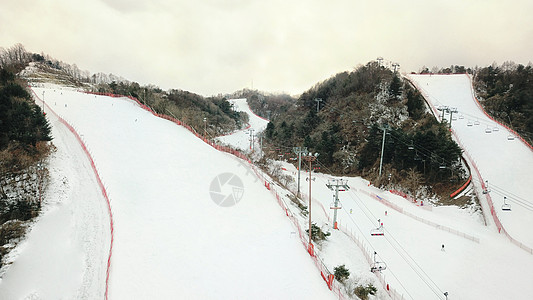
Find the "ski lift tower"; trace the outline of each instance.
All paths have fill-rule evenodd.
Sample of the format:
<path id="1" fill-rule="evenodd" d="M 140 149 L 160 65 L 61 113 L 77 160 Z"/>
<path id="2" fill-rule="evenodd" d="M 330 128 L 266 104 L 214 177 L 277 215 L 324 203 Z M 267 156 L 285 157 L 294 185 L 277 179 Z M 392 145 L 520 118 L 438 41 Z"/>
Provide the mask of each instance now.
<path id="1" fill-rule="evenodd" d="M 330 189 L 330 190 L 335 191 L 334 202 L 330 207 L 330 208 L 334 210 L 334 216 L 333 221 L 334 225 L 334 229 L 338 229 L 337 216 L 337 210 L 341 208 L 338 197 L 338 192 L 341 191 L 345 191 L 349 189 L 349 187 L 347 184 L 347 180 L 338 179 L 334 179 L 330 181 L 325 185 Z"/>
<path id="2" fill-rule="evenodd" d="M 309 220 L 309 240 L 308 251 L 310 255 L 314 256 L 314 247 L 312 243 L 312 227 L 311 210 L 312 204 L 311 202 L 312 198 L 311 193 L 312 171 L 312 162 L 316 160 L 319 155 L 318 153 L 314 153 L 309 152 L 309 153 L 304 155 L 304 159 L 309 162 L 309 179 L 308 177 L 309 183 L 309 204 L 308 208 Z"/>

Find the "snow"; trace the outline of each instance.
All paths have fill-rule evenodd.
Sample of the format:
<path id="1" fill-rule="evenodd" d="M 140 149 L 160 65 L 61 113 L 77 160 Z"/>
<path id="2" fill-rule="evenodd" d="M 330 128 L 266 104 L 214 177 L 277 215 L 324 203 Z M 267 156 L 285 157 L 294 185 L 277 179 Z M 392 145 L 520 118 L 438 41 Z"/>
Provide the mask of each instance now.
<path id="1" fill-rule="evenodd" d="M 504 227 L 511 236 L 533 249 L 533 235 L 528 228 L 533 228 L 533 202 L 530 196 L 533 182 L 533 151 L 522 143 L 519 139 L 511 140 L 506 139 L 512 133 L 486 116 L 476 103 L 473 96 L 470 78 L 466 75 L 431 76 L 427 75 L 410 75 L 424 93 L 429 94 L 429 100 L 434 106 L 443 105 L 457 108 L 459 115 L 464 115 L 464 119 L 459 118 L 452 122 L 452 127 L 458 139 L 466 149 L 469 155 L 473 157 L 483 179 L 488 182 L 492 200 L 497 210 L 496 212 Z M 512 212 L 501 211 L 504 195 L 512 208 Z M 473 123 L 478 120 L 480 125 L 467 126 L 469 121 Z M 487 128 L 492 129 L 490 134 L 484 132 Z M 522 203 L 530 203 L 524 207 Z M 497 131 L 492 130 L 498 127 Z"/>
<path id="2" fill-rule="evenodd" d="M 245 163 L 231 155 L 215 150 L 183 128 L 144 111 L 129 99 L 90 95 L 66 89 L 34 88 L 37 95 L 45 94 L 45 102 L 75 128 L 87 146 L 110 196 L 114 221 L 114 242 L 109 284 L 109 299 L 145 298 L 228 299 L 333 298 L 334 294 L 329 290 L 300 241 L 291 234 L 294 230 L 289 220 L 271 195 L 251 172 Z M 68 199 L 73 207 L 67 209 L 66 217 L 70 222 L 46 213 L 37 223 L 23 246 L 19 248 L 19 259 L 7 272 L 0 286 L 1 292 L 8 297 L 59 298 L 101 298 L 104 294 L 106 256 L 97 258 L 84 264 L 84 258 L 92 255 L 93 248 L 106 255 L 109 230 L 93 236 L 87 235 L 87 229 L 77 217 L 94 210 L 101 212 L 91 220 L 97 228 L 108 225 L 105 202 L 99 194 L 94 178 L 89 180 L 90 168 L 74 137 L 55 121 L 52 123 L 59 153 L 72 156 L 74 162 L 62 157 L 51 162 L 53 177 L 66 177 L 72 184 L 72 195 Z M 244 193 L 240 202 L 230 207 L 220 207 L 210 198 L 210 183 L 221 173 L 233 173 L 242 180 Z M 48 215 L 68 233 L 53 237 L 60 240 L 55 244 L 38 242 L 56 234 L 56 226 L 48 226 L 43 221 Z M 100 269 L 99 276 L 86 284 L 92 283 L 91 293 L 86 294 L 83 278 L 88 268 Z M 33 261 L 43 257 L 35 253 L 47 251 L 65 259 L 50 261 L 46 264 L 33 265 Z M 39 274 L 40 281 L 23 279 L 30 273 Z M 49 196 L 51 202 L 62 195 L 52 189 Z M 220 193 L 229 193 L 229 189 L 223 189 Z M 75 243 L 80 235 L 83 242 Z M 61 164 L 67 171 L 58 169 Z M 86 247 L 85 241 L 94 247 Z"/>
<path id="3" fill-rule="evenodd" d="M 56 299 L 60 298 L 73 299 L 96 299 L 101 297 L 105 288 L 106 261 L 109 244 L 109 225 L 106 206 L 98 188 L 88 160 L 80 146 L 68 130 L 51 114 L 47 114 L 52 126 L 52 133 L 57 150 L 52 155 L 49 166 L 50 170 L 50 182 L 43 205 L 43 212 L 22 244 L 11 254 L 17 258 L 2 279 L 0 286 L 0 299 Z"/>
<path id="4" fill-rule="evenodd" d="M 244 98 L 238 99 L 230 99 L 229 101 L 234 105 L 234 109 L 238 111 L 242 111 L 247 113 L 249 117 L 249 123 L 246 129 L 241 130 L 225 136 L 217 137 L 217 140 L 224 144 L 228 144 L 237 149 L 240 149 L 245 152 L 251 152 L 250 135 L 251 130 L 254 136 L 254 140 L 256 140 L 257 135 L 265 129 L 268 123 L 268 120 L 258 116 L 252 112 Z M 257 143 L 257 140 L 254 146 L 254 151 Z"/>
<path id="5" fill-rule="evenodd" d="M 342 230 L 332 230 L 332 220 L 333 213 L 329 208 L 334 193 L 326 187 L 328 180 L 342 178 L 319 173 L 315 173 L 312 182 L 313 203 L 312 208 L 313 220 L 319 226 L 333 233 L 324 244 L 318 247 L 319 254 L 330 269 L 344 263 L 356 281 L 372 283 L 379 289 L 379 299 L 388 299 L 369 271 L 370 267 L 364 257 L 364 251 L 371 255 L 375 250 L 378 254 L 378 260 L 387 263 L 387 270 L 381 271 L 387 283 L 406 299 L 445 299 L 444 292 L 449 292 L 448 299 L 523 299 L 533 295 L 533 288 L 530 283 L 533 276 L 533 256 L 512 244 L 492 226 L 485 226 L 481 214 L 471 209 L 461 209 L 455 206 L 433 207 L 429 211 L 387 191 L 382 191 L 370 185 L 368 181 L 358 177 L 341 177 L 347 180 L 351 189 L 338 194 L 344 209 L 338 210 L 338 221 Z M 297 181 L 297 169 L 291 164 L 282 161 L 280 167 L 286 175 L 291 175 Z M 378 218 L 384 223 L 385 236 L 371 236 L 370 231 L 378 227 Z M 301 176 L 301 185 L 305 202 L 308 196 L 304 194 L 308 189 L 307 175 L 304 171 Z M 399 207 L 405 215 L 380 202 L 373 195 L 377 195 Z M 364 250 L 356 246 L 354 242 L 348 238 L 345 232 L 350 233 L 362 242 Z M 445 89 L 458 89 L 456 83 L 450 83 Z M 296 182 L 289 186 L 295 191 Z M 250 109 L 242 106 L 243 112 Z M 449 233 L 447 228 L 457 232 Z M 445 251 L 440 250 L 444 243 Z"/>
<path id="6" fill-rule="evenodd" d="M 90 95 L 56 87 L 34 88 L 38 96 L 45 90 L 45 102 L 76 128 L 88 147 L 110 195 L 115 224 L 115 237 L 109 286 L 109 298 L 274 299 L 326 299 L 334 297 L 296 235 L 295 229 L 270 193 L 242 160 L 215 150 L 181 127 L 148 113 L 129 100 Z M 352 283 L 371 283 L 378 287 L 378 299 L 389 299 L 364 257 L 377 251 L 379 260 L 388 264 L 382 274 L 386 282 L 406 299 L 445 299 L 444 292 L 449 292 L 448 299 L 525 299 L 533 296 L 533 256 L 513 244 L 492 225 L 486 226 L 477 212 L 452 206 L 425 209 L 389 192 L 377 189 L 360 177 L 345 177 L 351 190 L 338 193 L 343 207 L 337 214 L 341 230 L 332 229 L 330 205 L 333 193 L 325 185 L 333 176 L 317 173 L 312 182 L 312 216 L 317 225 L 332 233 L 327 241 L 315 248 L 329 269 L 344 263 L 350 271 Z M 109 232 L 106 208 L 84 154 L 71 134 L 49 114 L 52 122 L 57 152 L 50 162 L 52 181 L 44 212 L 25 241 L 16 250 L 17 260 L 7 271 L 0 285 L 0 298 L 101 298 L 104 291 Z M 490 184 L 527 200 L 526 188 L 532 183 L 529 175 L 531 155 L 518 140 L 508 142 L 504 130 L 500 127 L 500 140 L 485 141 L 484 130 L 488 124 L 472 101 L 468 79 L 460 76 L 418 77 L 419 86 L 436 87 L 426 91 L 438 104 L 455 105 L 465 118 L 454 122 L 454 130 Z M 219 207 L 211 198 L 211 182 L 222 173 L 233 173 L 241 179 L 244 192 L 241 201 L 230 207 Z M 520 217 L 523 212 L 512 200 L 511 218 L 501 218 L 504 225 L 515 238 L 527 242 L 531 219 Z M 250 113 L 250 125 L 258 134 L 266 125 L 266 120 L 256 119 L 244 100 L 233 100 L 237 109 Z M 243 130 L 219 140 L 249 150 L 249 137 Z M 295 167 L 286 162 L 281 162 L 284 174 L 297 178 Z M 370 231 L 378 226 L 378 219 L 384 223 L 385 236 L 370 236 Z M 468 117 L 483 124 L 475 128 L 464 126 Z M 403 214 L 379 201 L 376 195 L 399 207 Z M 301 175 L 302 191 L 307 191 L 306 173 Z M 290 193 L 273 183 L 281 196 Z M 357 246 L 348 234 L 359 240 L 364 249 Z M 232 193 L 225 185 L 220 193 Z M 448 232 L 446 228 L 457 230 L 455 234 Z M 305 224 L 305 218 L 300 217 L 299 222 Z M 477 238 L 472 240 L 459 233 Z"/>

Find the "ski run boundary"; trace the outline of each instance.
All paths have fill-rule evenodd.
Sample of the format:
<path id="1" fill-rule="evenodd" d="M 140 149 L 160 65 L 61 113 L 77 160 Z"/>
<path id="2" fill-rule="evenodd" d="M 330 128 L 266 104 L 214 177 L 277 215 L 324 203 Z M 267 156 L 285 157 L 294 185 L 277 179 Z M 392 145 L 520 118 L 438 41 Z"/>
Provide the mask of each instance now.
<path id="1" fill-rule="evenodd" d="M 45 105 L 49 112 L 52 112 L 55 117 L 64 125 L 65 125 L 74 136 L 79 143 L 87 157 L 89 161 L 96 178 L 99 187 L 101 191 L 103 197 L 105 198 L 108 210 L 110 223 L 110 244 L 106 270 L 105 291 L 104 293 L 105 299 L 108 299 L 109 284 L 109 280 L 111 263 L 113 246 L 114 236 L 114 226 L 113 217 L 109 195 L 105 186 L 98 171 L 95 163 L 87 147 L 82 139 L 78 133 L 72 125 L 71 125 L 54 111 L 50 106 L 43 101 L 31 87 L 29 87 L 35 97 Z"/>

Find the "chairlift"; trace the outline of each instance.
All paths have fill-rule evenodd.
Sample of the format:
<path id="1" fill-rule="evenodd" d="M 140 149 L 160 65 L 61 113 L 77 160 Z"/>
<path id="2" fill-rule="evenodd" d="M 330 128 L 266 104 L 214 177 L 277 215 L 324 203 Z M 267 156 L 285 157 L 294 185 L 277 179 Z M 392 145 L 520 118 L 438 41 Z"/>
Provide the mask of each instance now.
<path id="1" fill-rule="evenodd" d="M 414 144 L 413 145 L 412 141 L 410 145 L 408 145 L 408 150 L 414 150 Z"/>
<path id="2" fill-rule="evenodd" d="M 507 139 L 511 141 L 515 139 L 514 135 L 508 135 Z"/>
<path id="3" fill-rule="evenodd" d="M 491 128 L 487 126 L 486 130 L 485 128 L 485 133 L 489 134 L 492 133 L 492 129 Z"/>
<path id="4" fill-rule="evenodd" d="M 498 132 L 499 130 L 500 129 L 496 126 L 494 126 L 492 130 L 494 131 L 492 132 Z"/>
<path id="5" fill-rule="evenodd" d="M 371 272 L 380 272 L 386 269 L 387 267 L 386 263 L 384 262 L 373 262 L 371 266 Z"/>
<path id="6" fill-rule="evenodd" d="M 474 125 L 477 125 L 475 126 L 480 125 L 479 119 L 478 121 L 477 119 L 474 123 Z"/>
<path id="7" fill-rule="evenodd" d="M 381 223 L 379 227 L 371 230 L 370 234 L 372 235 L 370 236 L 384 236 L 384 231 L 382 223 Z"/>
<path id="8" fill-rule="evenodd" d="M 446 165 L 444 161 L 443 162 L 439 164 L 439 169 L 445 169 L 446 167 Z"/>
<path id="9" fill-rule="evenodd" d="M 504 204 L 502 206 L 502 211 L 511 211 L 511 205 L 507 203 L 506 202 L 506 198 L 504 195 Z"/>
<path id="10" fill-rule="evenodd" d="M 468 128 L 469 127 L 473 126 L 473 124 L 471 120 L 470 119 L 467 123 Z"/>
<path id="11" fill-rule="evenodd" d="M 377 251 L 376 253 L 374 250 L 374 261 L 371 266 L 370 271 L 373 272 L 380 272 L 388 268 L 385 262 L 380 262 L 376 260 Z"/>

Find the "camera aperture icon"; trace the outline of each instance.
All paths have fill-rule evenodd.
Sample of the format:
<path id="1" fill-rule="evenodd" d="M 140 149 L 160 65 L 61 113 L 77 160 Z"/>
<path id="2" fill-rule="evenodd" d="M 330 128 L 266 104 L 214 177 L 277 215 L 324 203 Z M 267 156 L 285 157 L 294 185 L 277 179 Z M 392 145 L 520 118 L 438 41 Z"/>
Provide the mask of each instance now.
<path id="1" fill-rule="evenodd" d="M 236 175 L 228 172 L 229 173 L 222 173 L 215 177 L 212 181 L 210 185 L 210 195 L 212 200 L 219 206 L 228 207 L 236 205 L 242 198 L 244 193 L 243 183 L 241 179 Z"/>

